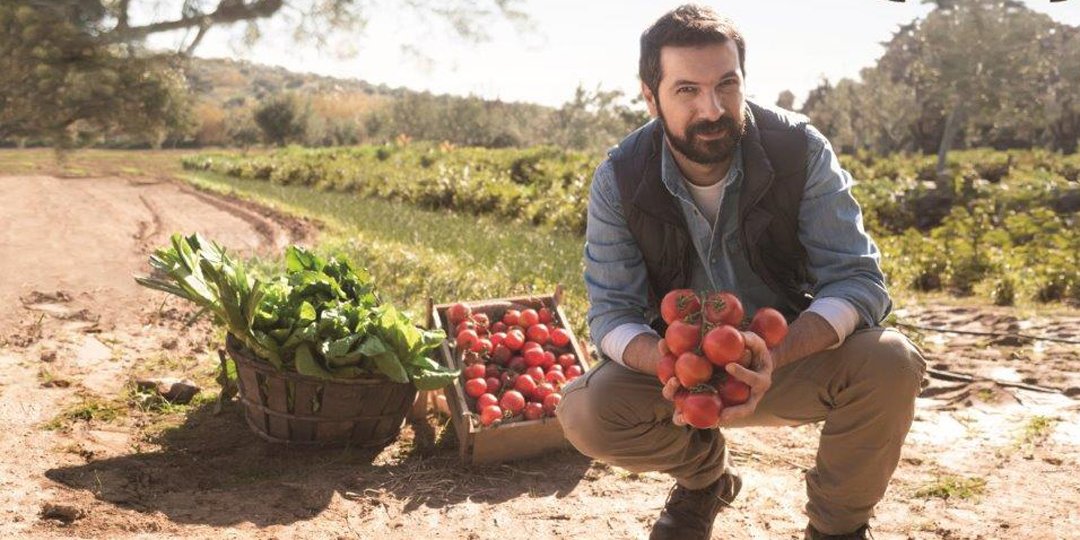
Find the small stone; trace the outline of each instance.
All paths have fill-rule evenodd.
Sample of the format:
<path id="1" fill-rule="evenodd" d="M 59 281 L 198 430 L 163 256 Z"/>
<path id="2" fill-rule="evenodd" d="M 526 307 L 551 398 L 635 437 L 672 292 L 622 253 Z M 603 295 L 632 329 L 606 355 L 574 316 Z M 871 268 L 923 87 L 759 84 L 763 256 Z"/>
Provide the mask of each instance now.
<path id="1" fill-rule="evenodd" d="M 165 349 L 171 350 L 176 349 L 179 341 L 175 338 L 170 338 L 163 340 L 161 346 Z"/>
<path id="2" fill-rule="evenodd" d="M 55 350 L 43 350 L 40 357 L 43 362 L 52 362 L 56 360 L 57 354 Z"/>
<path id="3" fill-rule="evenodd" d="M 80 519 L 86 515 L 85 511 L 75 506 L 58 504 L 46 503 L 42 508 L 40 515 L 44 519 L 53 519 L 68 524 Z"/>
<path id="4" fill-rule="evenodd" d="M 192 381 L 187 379 L 165 378 L 149 378 L 136 381 L 137 387 L 142 390 L 156 392 L 165 399 L 174 404 L 187 404 L 202 390 Z"/>

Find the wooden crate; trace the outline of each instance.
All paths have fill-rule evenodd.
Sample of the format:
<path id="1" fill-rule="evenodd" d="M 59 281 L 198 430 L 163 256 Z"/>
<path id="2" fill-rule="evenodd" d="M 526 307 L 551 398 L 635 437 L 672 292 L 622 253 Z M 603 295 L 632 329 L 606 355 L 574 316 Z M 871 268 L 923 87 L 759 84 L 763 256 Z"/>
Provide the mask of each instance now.
<path id="1" fill-rule="evenodd" d="M 465 394 L 462 382 L 459 377 L 454 383 L 443 389 L 459 444 L 462 461 L 470 464 L 491 463 L 526 458 L 570 447 L 557 418 L 551 417 L 528 421 L 522 420 L 486 427 L 481 425 L 477 416 L 470 412 L 470 405 L 474 400 Z M 571 335 L 569 347 L 579 360 L 583 371 L 590 369 L 589 358 L 567 321 L 567 317 L 559 305 L 563 290 L 559 286 L 553 295 L 520 297 L 475 301 L 459 301 L 469 306 L 474 313 L 486 313 L 493 322 L 500 319 L 507 309 L 548 308 Z M 447 329 L 446 311 L 453 303 L 437 304 L 431 302 L 428 318 L 429 328 Z M 461 361 L 455 356 L 448 342 L 441 344 L 441 362 L 445 365 L 457 369 L 462 369 Z"/>

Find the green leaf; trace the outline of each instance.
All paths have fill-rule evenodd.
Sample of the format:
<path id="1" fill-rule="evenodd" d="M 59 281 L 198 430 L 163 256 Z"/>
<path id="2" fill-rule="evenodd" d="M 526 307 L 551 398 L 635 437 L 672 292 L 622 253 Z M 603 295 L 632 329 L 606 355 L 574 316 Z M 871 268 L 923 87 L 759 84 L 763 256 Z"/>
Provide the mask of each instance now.
<path id="1" fill-rule="evenodd" d="M 296 371 L 301 374 L 325 379 L 329 379 L 333 378 L 333 374 L 317 363 L 308 345 L 301 345 L 296 349 L 295 358 Z"/>
<path id="2" fill-rule="evenodd" d="M 429 368 L 425 369 L 417 368 L 410 369 L 410 373 L 413 383 L 418 389 L 423 391 L 434 390 L 442 388 L 453 382 L 461 373 L 456 370 L 450 370 L 441 366 L 436 365 L 437 369 Z"/>
<path id="3" fill-rule="evenodd" d="M 395 382 L 404 383 L 409 382 L 409 377 L 404 367 L 397 357 L 391 351 L 377 355 L 373 358 L 379 371 Z"/>

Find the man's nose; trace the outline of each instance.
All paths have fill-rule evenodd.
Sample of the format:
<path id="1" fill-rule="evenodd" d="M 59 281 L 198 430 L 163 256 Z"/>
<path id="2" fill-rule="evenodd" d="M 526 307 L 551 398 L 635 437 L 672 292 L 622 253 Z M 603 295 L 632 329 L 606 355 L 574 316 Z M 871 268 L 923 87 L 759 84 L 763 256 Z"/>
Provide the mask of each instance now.
<path id="1" fill-rule="evenodd" d="M 720 95 L 715 92 L 707 92 L 703 94 L 703 100 L 699 107 L 701 117 L 708 120 L 717 120 L 722 117 L 725 111 Z"/>

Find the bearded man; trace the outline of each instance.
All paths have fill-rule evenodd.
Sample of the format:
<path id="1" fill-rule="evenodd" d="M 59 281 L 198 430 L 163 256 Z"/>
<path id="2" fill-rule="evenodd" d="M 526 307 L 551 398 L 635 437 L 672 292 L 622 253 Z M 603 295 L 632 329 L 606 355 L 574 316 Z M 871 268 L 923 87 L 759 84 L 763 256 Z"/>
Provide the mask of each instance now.
<path id="1" fill-rule="evenodd" d="M 741 478 L 729 467 L 723 427 L 796 425 L 824 421 L 814 467 L 806 473 L 806 538 L 865 538 L 873 508 L 884 495 L 910 426 L 926 363 L 919 351 L 899 332 L 879 326 L 892 306 L 879 265 L 880 253 L 864 229 L 860 209 L 851 194 L 852 178 L 840 165 L 826 138 L 800 115 L 751 103 L 744 98 L 746 46 L 734 22 L 706 8 L 687 4 L 664 15 L 642 34 L 639 69 L 642 91 L 654 120 L 626 137 L 596 170 L 590 192 L 585 252 L 585 279 L 590 303 L 588 318 L 592 337 L 603 357 L 596 367 L 566 387 L 557 413 L 567 438 L 581 453 L 635 472 L 662 471 L 677 480 L 651 533 L 653 539 L 709 538 L 718 510 L 731 504 L 742 488 Z M 725 409 L 712 430 L 688 427 L 671 403 L 679 384 L 676 377 L 663 386 L 656 376 L 665 325 L 658 315 L 660 301 L 668 291 L 684 288 L 733 291 L 750 313 L 765 306 L 780 310 L 791 323 L 787 336 L 771 350 L 754 333 L 743 333 L 751 357 L 748 368 L 735 363 L 726 366 L 727 374 L 750 386 L 749 402 Z"/>

